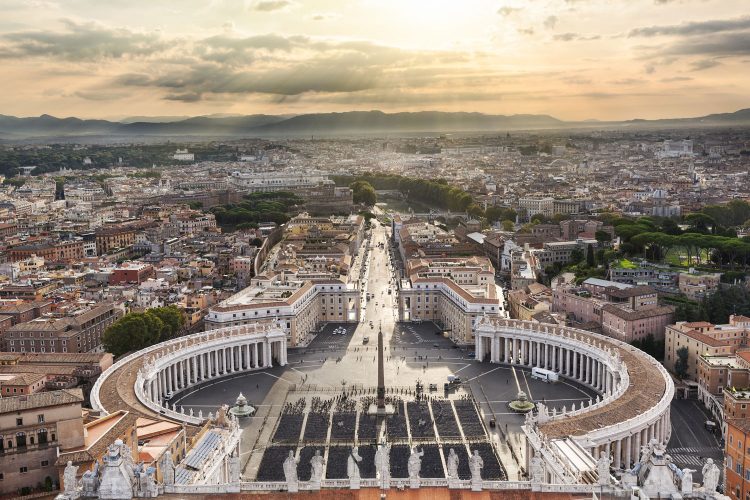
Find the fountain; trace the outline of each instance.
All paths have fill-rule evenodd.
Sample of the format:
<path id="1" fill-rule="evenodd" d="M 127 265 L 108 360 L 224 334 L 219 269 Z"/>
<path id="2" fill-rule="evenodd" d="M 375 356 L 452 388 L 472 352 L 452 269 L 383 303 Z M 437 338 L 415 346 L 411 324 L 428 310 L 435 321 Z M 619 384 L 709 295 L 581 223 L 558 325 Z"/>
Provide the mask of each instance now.
<path id="1" fill-rule="evenodd" d="M 518 413 L 526 413 L 532 410 L 535 406 L 534 402 L 529 401 L 525 392 L 520 390 L 519 391 L 516 399 L 508 403 L 508 406 L 514 411 Z"/>
<path id="2" fill-rule="evenodd" d="M 246 417 L 251 416 L 256 412 L 255 408 L 248 404 L 247 398 L 240 392 L 234 406 L 230 408 L 229 412 L 236 417 Z"/>
<path id="3" fill-rule="evenodd" d="M 511 358 L 511 368 L 516 384 L 518 391 L 516 399 L 508 403 L 509 408 L 518 413 L 527 413 L 535 408 L 536 405 L 532 402 L 528 400 L 527 394 L 521 389 L 515 368 L 512 366 L 513 362 Z"/>

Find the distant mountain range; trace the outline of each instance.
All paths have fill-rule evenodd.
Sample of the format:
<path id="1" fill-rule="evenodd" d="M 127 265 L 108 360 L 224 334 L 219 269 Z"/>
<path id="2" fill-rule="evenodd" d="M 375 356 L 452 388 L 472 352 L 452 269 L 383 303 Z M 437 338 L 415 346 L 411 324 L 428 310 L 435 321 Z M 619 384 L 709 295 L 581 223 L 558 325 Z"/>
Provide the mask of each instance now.
<path id="1" fill-rule="evenodd" d="M 244 137 L 366 135 L 402 134 L 407 133 L 500 132 L 515 130 L 572 129 L 620 129 L 750 125 L 750 108 L 731 113 L 713 114 L 701 117 L 657 120 L 597 121 L 563 121 L 547 115 L 494 115 L 475 113 L 426 111 L 422 112 L 387 113 L 379 111 L 305 114 L 296 116 L 282 115 L 212 115 L 186 118 L 178 116 L 150 117 L 131 117 L 120 121 L 94 120 L 74 118 L 58 118 L 48 115 L 24 118 L 0 115 L 0 140 L 11 141 L 45 138 L 105 137 L 166 137 L 183 136 L 206 137 Z"/>

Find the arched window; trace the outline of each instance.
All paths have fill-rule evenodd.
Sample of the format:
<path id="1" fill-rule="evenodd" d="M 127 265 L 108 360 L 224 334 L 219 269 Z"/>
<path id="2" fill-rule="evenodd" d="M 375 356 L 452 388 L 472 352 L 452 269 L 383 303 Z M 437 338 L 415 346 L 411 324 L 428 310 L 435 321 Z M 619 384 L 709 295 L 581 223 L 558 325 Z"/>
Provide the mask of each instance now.
<path id="1" fill-rule="evenodd" d="M 16 446 L 19 447 L 25 447 L 26 445 L 26 433 L 24 432 L 18 432 L 16 435 Z"/>

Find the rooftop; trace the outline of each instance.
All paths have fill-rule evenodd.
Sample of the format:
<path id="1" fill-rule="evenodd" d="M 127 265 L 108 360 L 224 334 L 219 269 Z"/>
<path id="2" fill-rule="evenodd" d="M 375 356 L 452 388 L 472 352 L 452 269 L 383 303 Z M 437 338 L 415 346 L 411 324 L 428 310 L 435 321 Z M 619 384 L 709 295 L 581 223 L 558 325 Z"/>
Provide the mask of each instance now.
<path id="1" fill-rule="evenodd" d="M 82 389 L 65 389 L 57 391 L 43 392 L 24 396 L 0 398 L 0 414 L 18 412 L 38 408 L 42 408 L 52 406 L 58 406 L 84 402 L 83 401 Z"/>

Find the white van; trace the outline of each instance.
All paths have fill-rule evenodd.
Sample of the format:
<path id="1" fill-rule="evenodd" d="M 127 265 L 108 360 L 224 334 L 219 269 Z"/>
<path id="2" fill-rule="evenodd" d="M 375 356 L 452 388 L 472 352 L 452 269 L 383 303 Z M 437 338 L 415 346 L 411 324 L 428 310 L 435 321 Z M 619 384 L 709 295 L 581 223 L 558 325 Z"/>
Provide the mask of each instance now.
<path id="1" fill-rule="evenodd" d="M 557 382 L 559 378 L 557 373 L 553 371 L 548 370 L 541 368 L 534 367 L 532 370 L 531 377 L 535 379 L 542 380 L 546 382 Z"/>

